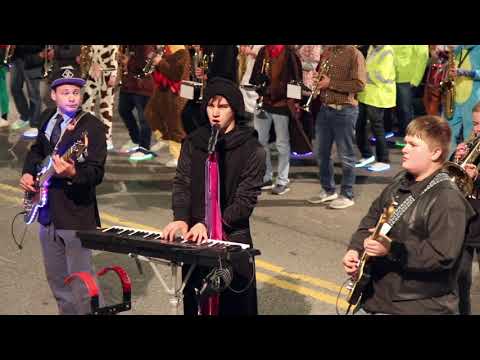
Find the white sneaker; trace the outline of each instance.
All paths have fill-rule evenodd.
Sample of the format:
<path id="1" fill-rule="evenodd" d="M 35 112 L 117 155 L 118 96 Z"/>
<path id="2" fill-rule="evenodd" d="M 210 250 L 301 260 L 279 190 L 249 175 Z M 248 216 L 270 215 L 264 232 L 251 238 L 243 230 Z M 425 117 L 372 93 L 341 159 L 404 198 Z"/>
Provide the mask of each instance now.
<path id="1" fill-rule="evenodd" d="M 129 160 L 134 161 L 141 161 L 148 160 L 153 158 L 153 154 L 151 153 L 146 153 L 141 151 L 137 151 L 135 152 L 129 156 Z"/>
<path id="2" fill-rule="evenodd" d="M 175 168 L 176 168 L 178 164 L 178 160 L 174 158 L 173 158 L 166 163 L 165 164 L 166 167 Z"/>
<path id="3" fill-rule="evenodd" d="M 134 152 L 139 149 L 139 145 L 135 143 L 131 140 L 130 140 L 122 146 L 119 151 L 121 153 L 129 153 Z"/>
<path id="4" fill-rule="evenodd" d="M 2 118 L 0 120 L 0 128 L 8 127 L 10 125 L 8 121 Z"/>
<path id="5" fill-rule="evenodd" d="M 28 138 L 32 138 L 32 139 L 37 137 L 38 135 L 38 129 L 36 128 L 30 128 L 23 133 L 23 137 Z"/>
<path id="6" fill-rule="evenodd" d="M 312 197 L 307 200 L 309 203 L 316 204 L 324 203 L 330 201 L 334 200 L 338 198 L 338 194 L 336 192 L 332 194 L 327 194 L 325 190 L 323 188 L 319 194 Z"/>
<path id="7" fill-rule="evenodd" d="M 168 142 L 162 140 L 158 140 L 153 146 L 151 146 L 150 150 L 154 152 L 157 152 L 162 149 L 166 147 L 168 147 Z"/>
<path id="8" fill-rule="evenodd" d="M 107 140 L 107 151 L 114 151 L 114 146 L 112 140 Z"/>
<path id="9" fill-rule="evenodd" d="M 374 172 L 379 172 L 387 170 L 391 169 L 390 168 L 390 164 L 381 162 L 377 162 L 372 165 L 368 166 L 367 170 Z"/>
<path id="10" fill-rule="evenodd" d="M 20 119 L 18 119 L 10 125 L 11 130 L 18 130 L 24 128 L 29 125 L 29 123 L 28 121 L 24 121 Z"/>
<path id="11" fill-rule="evenodd" d="M 329 208 L 336 209 L 344 209 L 350 207 L 354 205 L 354 201 L 342 195 L 337 199 L 333 201 L 329 204 Z"/>
<path id="12" fill-rule="evenodd" d="M 364 167 L 374 162 L 376 157 L 372 156 L 368 158 L 361 158 L 355 165 L 356 168 L 359 168 Z"/>

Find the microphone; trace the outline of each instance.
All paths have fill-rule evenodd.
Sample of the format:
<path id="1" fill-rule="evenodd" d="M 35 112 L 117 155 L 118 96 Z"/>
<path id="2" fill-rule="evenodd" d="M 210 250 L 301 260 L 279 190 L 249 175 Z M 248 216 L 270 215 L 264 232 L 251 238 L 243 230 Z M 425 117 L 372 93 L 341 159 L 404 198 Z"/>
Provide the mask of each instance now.
<path id="1" fill-rule="evenodd" d="M 212 126 L 211 135 L 208 144 L 208 154 L 211 155 L 215 150 L 216 145 L 218 138 L 218 136 L 220 131 L 220 127 L 218 125 L 214 125 Z"/>

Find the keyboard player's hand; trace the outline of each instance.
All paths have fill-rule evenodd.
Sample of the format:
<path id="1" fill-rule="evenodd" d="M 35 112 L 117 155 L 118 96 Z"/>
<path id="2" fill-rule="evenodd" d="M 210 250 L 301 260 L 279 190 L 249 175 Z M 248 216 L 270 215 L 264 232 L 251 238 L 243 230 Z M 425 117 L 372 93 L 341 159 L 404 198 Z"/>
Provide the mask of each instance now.
<path id="1" fill-rule="evenodd" d="M 186 222 L 182 221 L 175 221 L 170 223 L 163 229 L 162 233 L 164 238 L 168 241 L 173 241 L 178 233 L 180 233 L 183 237 L 188 231 L 188 225 Z"/>
<path id="2" fill-rule="evenodd" d="M 184 238 L 188 240 L 197 242 L 197 244 L 199 244 L 204 240 L 208 240 L 207 228 L 206 227 L 203 223 L 197 223 L 197 224 L 193 226 L 190 230 L 184 237 Z"/>

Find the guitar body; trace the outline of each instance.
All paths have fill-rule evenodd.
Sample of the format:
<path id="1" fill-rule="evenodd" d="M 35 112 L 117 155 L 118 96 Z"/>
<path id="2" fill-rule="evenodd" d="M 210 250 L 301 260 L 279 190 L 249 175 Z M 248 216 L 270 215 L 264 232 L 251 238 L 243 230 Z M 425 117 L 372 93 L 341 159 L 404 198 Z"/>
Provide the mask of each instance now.
<path id="1" fill-rule="evenodd" d="M 38 215 L 39 209 L 45 206 L 47 202 L 48 190 L 48 181 L 53 174 L 53 167 L 51 158 L 49 155 L 42 163 L 40 167 L 42 169 L 38 172 L 34 186 L 37 190 L 37 192 L 33 192 L 25 191 L 24 196 L 24 200 L 23 204 L 25 213 L 24 218 L 25 223 L 28 225 L 32 223 L 36 220 Z"/>
<path id="2" fill-rule="evenodd" d="M 353 306 L 353 312 L 359 306 L 366 289 L 369 285 L 371 281 L 371 263 L 369 262 L 370 256 L 364 252 L 360 260 L 359 264 L 357 277 L 354 279 L 352 278 L 347 288 L 349 292 L 346 300 L 349 305 L 345 314 L 348 314 Z M 372 235 L 372 240 L 377 240 L 380 234 L 385 235 L 389 232 L 389 227 L 384 229 L 384 225 L 388 223 L 389 219 L 393 216 L 397 202 L 392 201 L 391 205 L 384 209 Z"/>
<path id="3" fill-rule="evenodd" d="M 36 220 L 38 215 L 39 209 L 45 206 L 47 202 L 48 188 L 43 186 L 38 188 L 38 192 L 35 193 L 26 191 L 24 197 L 24 209 L 25 213 L 24 218 L 25 223 L 28 225 L 32 223 Z"/>
<path id="4" fill-rule="evenodd" d="M 352 283 L 350 286 L 350 291 L 346 301 L 350 304 L 349 305 L 354 307 L 354 311 L 359 304 L 361 300 L 366 288 L 369 284 L 371 280 L 371 266 L 367 261 L 369 256 L 364 255 L 361 260 L 359 267 L 358 276 Z"/>

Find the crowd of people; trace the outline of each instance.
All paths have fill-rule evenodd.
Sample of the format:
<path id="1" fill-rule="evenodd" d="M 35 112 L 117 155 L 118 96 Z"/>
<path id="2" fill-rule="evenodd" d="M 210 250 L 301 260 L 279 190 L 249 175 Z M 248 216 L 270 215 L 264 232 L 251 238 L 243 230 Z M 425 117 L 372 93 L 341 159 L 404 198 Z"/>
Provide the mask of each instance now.
<path id="1" fill-rule="evenodd" d="M 250 244 L 249 219 L 261 190 L 280 196 L 291 190 L 289 175 L 292 154 L 313 152 L 319 168 L 320 192 L 306 201 L 312 204 L 327 204 L 330 209 L 345 209 L 354 205 L 356 168 L 378 172 L 390 170 L 390 149 L 392 145 L 402 149 L 402 171 L 374 202 L 353 236 L 343 261 L 346 273 L 354 279 L 360 275 L 361 258 L 368 254 L 372 275 L 355 312 L 373 314 L 470 314 L 469 291 L 474 250 L 477 243 L 477 158 L 466 164 L 461 163 L 476 144 L 480 106 L 480 46 L 474 45 L 27 45 L 0 45 L 4 58 L 0 73 L 1 128 L 23 132 L 23 137 L 35 140 L 26 161 L 21 182 L 22 189 L 34 192 L 35 166 L 47 155 L 58 150 L 76 130 L 63 137 L 71 123 L 95 133 L 87 157 L 76 163 L 54 156 L 57 177 L 52 198 L 38 215 L 47 276 L 62 313 L 84 313 L 81 297 L 75 299 L 59 281 L 73 271 L 91 271 L 91 254 L 80 246 L 74 231 L 100 226 L 94 188 L 102 181 L 107 152 L 127 152 L 131 161 L 150 160 L 163 148 L 168 148 L 171 158 L 164 166 L 177 168 L 173 189 L 174 220 L 163 231 L 172 240 L 177 232 L 190 240 L 199 242 L 212 236 L 211 222 L 206 221 L 205 188 L 208 184 L 191 182 L 192 177 L 204 179 L 205 161 L 221 164 L 217 170 L 224 198 L 218 199 L 221 214 L 220 237 Z M 256 290 L 254 285 L 243 295 L 226 292 L 220 296 L 219 314 L 257 314 Z M 114 144 L 112 134 L 115 96 L 118 96 L 118 112 L 131 138 L 125 145 Z M 398 207 L 388 230 L 378 234 L 374 229 L 385 208 L 392 204 L 392 199 Z M 474 189 L 466 192 L 448 170 L 445 165 L 448 160 L 462 169 L 463 181 L 471 183 Z M 215 158 L 206 151 L 212 127 L 221 129 Z M 335 181 L 332 151 L 334 143 L 343 174 L 338 192 Z M 185 289 L 186 315 L 197 312 L 192 286 Z M 9 109 L 9 93 L 13 99 L 20 118 L 12 120 Z M 73 247 L 77 250 L 60 255 L 56 246 Z M 44 80 L 51 92 L 42 97 L 39 86 Z M 271 153 L 274 146 L 278 154 L 276 170 L 272 165 Z M 251 264 L 245 264 L 238 274 L 251 272 Z M 197 283 L 206 274 L 204 269 L 195 274 Z M 80 221 L 72 214 L 79 211 L 86 212 Z M 237 163 L 235 169 L 229 166 L 225 159 Z M 10 90 L 5 79 L 10 70 Z M 79 119 L 80 112 L 90 114 Z"/>

